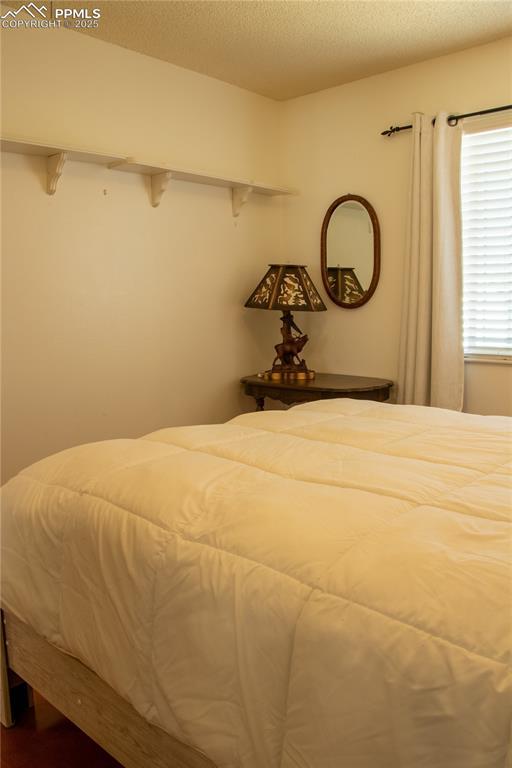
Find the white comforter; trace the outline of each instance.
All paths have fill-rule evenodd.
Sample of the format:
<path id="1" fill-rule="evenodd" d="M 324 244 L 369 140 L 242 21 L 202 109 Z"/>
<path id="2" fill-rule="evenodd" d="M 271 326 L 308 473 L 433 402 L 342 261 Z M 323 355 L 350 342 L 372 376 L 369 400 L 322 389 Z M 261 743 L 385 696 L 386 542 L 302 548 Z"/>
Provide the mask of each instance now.
<path id="1" fill-rule="evenodd" d="M 3 505 L 4 605 L 57 645 L 84 661 L 149 720 L 204 752 L 222 768 L 501 768 L 511 765 L 512 676 L 511 671 L 511 450 L 509 418 L 471 416 L 442 410 L 350 400 L 316 402 L 288 410 L 243 415 L 224 425 L 166 429 L 136 440 L 115 440 L 72 448 L 29 467 L 5 486 Z"/>

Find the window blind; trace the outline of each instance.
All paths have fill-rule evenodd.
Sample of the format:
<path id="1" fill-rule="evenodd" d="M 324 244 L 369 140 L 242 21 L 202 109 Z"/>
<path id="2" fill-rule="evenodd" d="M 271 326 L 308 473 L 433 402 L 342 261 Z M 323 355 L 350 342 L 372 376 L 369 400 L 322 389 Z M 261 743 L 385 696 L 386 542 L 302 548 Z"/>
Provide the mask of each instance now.
<path id="1" fill-rule="evenodd" d="M 498 129 L 466 134 L 462 138 L 461 167 L 462 236 L 463 246 L 463 308 L 464 350 L 466 354 L 489 355 L 512 355 L 512 126 Z"/>

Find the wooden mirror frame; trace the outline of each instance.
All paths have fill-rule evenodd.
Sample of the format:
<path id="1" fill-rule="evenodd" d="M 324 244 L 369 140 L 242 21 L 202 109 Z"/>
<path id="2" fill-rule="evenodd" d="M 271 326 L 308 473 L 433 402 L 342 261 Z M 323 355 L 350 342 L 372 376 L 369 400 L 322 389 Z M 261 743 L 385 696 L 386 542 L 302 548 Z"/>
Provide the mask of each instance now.
<path id="1" fill-rule="evenodd" d="M 377 215 L 372 205 L 364 198 L 360 196 L 352 194 L 348 194 L 336 199 L 329 207 L 323 221 L 321 233 L 321 273 L 324 286 L 328 295 L 329 299 L 342 308 L 353 309 L 361 306 L 368 302 L 376 290 L 380 275 L 380 229 Z M 363 297 L 357 301 L 353 302 L 344 302 L 332 295 L 327 277 L 327 232 L 331 217 L 338 206 L 347 201 L 355 201 L 361 204 L 367 211 L 371 220 L 373 229 L 373 272 L 371 282 Z"/>

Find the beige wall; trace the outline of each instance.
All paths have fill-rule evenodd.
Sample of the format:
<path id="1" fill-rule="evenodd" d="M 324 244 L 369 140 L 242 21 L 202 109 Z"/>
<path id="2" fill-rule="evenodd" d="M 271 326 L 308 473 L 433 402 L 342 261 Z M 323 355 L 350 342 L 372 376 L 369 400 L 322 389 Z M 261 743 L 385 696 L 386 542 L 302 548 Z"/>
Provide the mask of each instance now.
<path id="1" fill-rule="evenodd" d="M 288 250 L 300 261 L 310 265 L 314 281 L 320 286 L 319 255 L 320 228 L 326 209 L 332 201 L 343 194 L 354 193 L 367 198 L 375 208 L 380 222 L 382 238 L 382 259 L 381 280 L 372 301 L 360 308 L 352 310 L 340 309 L 327 299 L 328 312 L 305 318 L 303 324 L 311 336 L 307 361 L 320 370 L 388 377 L 396 381 L 398 364 L 398 344 L 411 144 L 411 135 L 407 131 L 388 139 L 379 134 L 391 124 L 410 124 L 413 110 L 433 114 L 443 109 L 453 112 L 466 112 L 511 102 L 512 41 L 508 39 L 306 96 L 284 103 L 287 183 L 301 187 L 302 196 L 287 201 L 285 222 Z M 465 409 L 472 412 L 512 414 L 512 366 L 467 363 Z"/>
<path id="2" fill-rule="evenodd" d="M 276 133 L 278 126 L 279 105 L 273 101 L 219 81 L 72 31 L 62 30 L 6 30 L 1 33 L 2 77 L 2 134 L 50 142 L 61 141 L 71 145 L 177 164 L 183 167 L 224 175 L 279 183 L 281 179 Z"/>
<path id="3" fill-rule="evenodd" d="M 236 221 L 231 216 L 228 190 L 173 182 L 157 210 L 150 207 L 145 179 L 85 164 L 68 163 L 54 198 L 45 195 L 43 160 L 4 154 L 2 183 L 3 373 L 3 478 L 46 454 L 85 441 L 140 434 L 165 425 L 220 421 L 251 405 L 236 385 L 240 375 L 268 366 L 278 334 L 278 314 L 244 310 L 242 304 L 270 260 L 284 258 L 309 264 L 319 290 L 319 235 L 325 209 L 334 198 L 349 191 L 367 197 L 377 210 L 382 227 L 383 259 L 381 284 L 370 304 L 358 310 L 342 310 L 328 302 L 329 312 L 296 317 L 312 337 L 306 358 L 316 369 L 396 378 L 410 138 L 406 133 L 385 141 L 378 133 L 391 123 L 409 121 L 411 111 L 466 110 L 509 101 L 509 42 L 500 42 L 284 103 L 274 102 L 220 82 L 69 31 L 8 31 L 2 35 L 2 134 L 130 155 L 209 172 L 299 187 L 302 196 L 283 200 L 254 196 Z M 512 367 L 468 366 L 467 410 L 512 413 L 508 394 Z"/>
<path id="4" fill-rule="evenodd" d="M 77 443 L 119 436 L 136 436 L 165 425 L 225 420 L 253 403 L 239 392 L 239 377 L 264 367 L 270 354 L 265 345 L 266 331 L 277 318 L 271 313 L 243 310 L 243 303 L 270 261 L 281 256 L 281 201 L 254 195 L 236 220 L 231 215 L 230 190 L 172 181 L 158 209 L 151 208 L 145 178 L 82 163 L 67 163 L 55 196 L 46 196 L 43 159 L 3 154 L 2 200 L 3 312 L 3 478 L 42 456 Z M 66 30 L 3 33 L 3 134 L 139 156 L 221 174 L 278 182 L 278 103 L 199 75 Z"/>
<path id="5" fill-rule="evenodd" d="M 489 415 L 497 414 L 506 415 L 512 415 L 512 365 L 504 363 L 502 364 L 472 361 L 465 364 L 465 397 L 464 410 L 474 413 Z"/>

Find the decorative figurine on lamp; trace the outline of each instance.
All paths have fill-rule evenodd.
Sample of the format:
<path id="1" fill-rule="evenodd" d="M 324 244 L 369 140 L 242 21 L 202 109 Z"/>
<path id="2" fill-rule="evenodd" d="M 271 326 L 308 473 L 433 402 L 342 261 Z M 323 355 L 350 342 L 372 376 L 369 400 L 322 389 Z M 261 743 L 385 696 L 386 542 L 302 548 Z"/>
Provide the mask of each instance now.
<path id="1" fill-rule="evenodd" d="M 308 340 L 308 336 L 301 331 L 294 321 L 291 309 L 302 311 L 325 311 L 326 308 L 313 283 L 304 265 L 280 264 L 270 264 L 267 272 L 245 304 L 245 307 L 272 310 L 282 310 L 281 327 L 282 342 L 275 346 L 276 355 L 271 369 L 264 373 L 265 378 L 279 380 L 314 379 L 315 372 L 307 368 L 306 361 L 300 358 L 300 353 Z"/>

